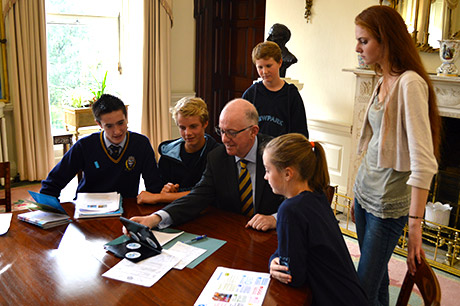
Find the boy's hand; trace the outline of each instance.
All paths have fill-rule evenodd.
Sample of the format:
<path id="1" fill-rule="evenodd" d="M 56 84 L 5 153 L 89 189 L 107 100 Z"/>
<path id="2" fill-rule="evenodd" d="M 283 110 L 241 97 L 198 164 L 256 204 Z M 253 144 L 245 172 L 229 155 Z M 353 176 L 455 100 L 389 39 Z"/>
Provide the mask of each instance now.
<path id="1" fill-rule="evenodd" d="M 179 190 L 179 184 L 167 183 L 167 185 L 166 183 L 161 191 L 161 193 L 177 193 Z"/>
<path id="2" fill-rule="evenodd" d="M 156 204 L 161 202 L 161 198 L 160 194 L 152 193 L 146 191 L 142 191 L 137 197 L 137 204 Z"/>

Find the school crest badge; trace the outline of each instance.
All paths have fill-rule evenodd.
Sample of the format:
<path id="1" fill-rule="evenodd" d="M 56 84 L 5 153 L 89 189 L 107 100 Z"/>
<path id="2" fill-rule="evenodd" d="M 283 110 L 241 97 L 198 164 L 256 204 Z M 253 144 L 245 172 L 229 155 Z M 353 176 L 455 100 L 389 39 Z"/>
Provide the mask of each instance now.
<path id="1" fill-rule="evenodd" d="M 126 169 L 127 171 L 131 171 L 135 166 L 136 164 L 136 160 L 134 156 L 129 156 L 126 161 L 125 164 Z"/>

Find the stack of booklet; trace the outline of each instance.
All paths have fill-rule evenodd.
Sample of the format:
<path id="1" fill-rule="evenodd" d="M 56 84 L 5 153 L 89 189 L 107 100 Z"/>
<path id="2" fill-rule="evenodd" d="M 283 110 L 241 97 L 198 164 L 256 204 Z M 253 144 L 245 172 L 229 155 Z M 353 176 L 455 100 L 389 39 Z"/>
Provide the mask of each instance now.
<path id="1" fill-rule="evenodd" d="M 71 220 L 57 198 L 49 195 L 29 191 L 34 200 L 38 210 L 20 214 L 18 215 L 18 219 L 38 226 L 44 229 L 46 229 L 64 224 L 71 222 Z"/>
<path id="2" fill-rule="evenodd" d="M 111 192 L 107 193 L 78 193 L 75 207 L 74 219 L 83 218 L 108 217 L 121 216 L 123 212 L 122 203 L 122 198 L 120 194 L 116 192 Z"/>
<path id="3" fill-rule="evenodd" d="M 18 219 L 38 226 L 44 229 L 46 229 L 61 225 L 70 222 L 70 219 L 68 215 L 65 215 L 56 213 L 37 210 L 38 211 L 34 211 L 25 213 L 18 215 Z"/>

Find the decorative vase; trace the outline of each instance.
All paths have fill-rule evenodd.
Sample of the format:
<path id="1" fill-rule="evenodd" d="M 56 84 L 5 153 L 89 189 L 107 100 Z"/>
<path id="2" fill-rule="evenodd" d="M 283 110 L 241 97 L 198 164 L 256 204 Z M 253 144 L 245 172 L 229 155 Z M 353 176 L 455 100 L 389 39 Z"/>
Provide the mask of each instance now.
<path id="1" fill-rule="evenodd" d="M 437 76 L 458 76 L 458 70 L 454 63 L 459 55 L 460 41 L 458 40 L 439 40 L 440 46 L 439 50 L 442 63 L 437 69 Z"/>
<path id="2" fill-rule="evenodd" d="M 428 221 L 434 222 L 442 225 L 447 226 L 449 225 L 449 219 L 452 208 L 449 204 L 443 204 L 439 202 L 435 202 L 434 205 L 432 202 L 428 202 L 425 209 L 425 219 Z M 433 227 L 438 227 L 434 224 L 427 223 L 428 226 Z"/>

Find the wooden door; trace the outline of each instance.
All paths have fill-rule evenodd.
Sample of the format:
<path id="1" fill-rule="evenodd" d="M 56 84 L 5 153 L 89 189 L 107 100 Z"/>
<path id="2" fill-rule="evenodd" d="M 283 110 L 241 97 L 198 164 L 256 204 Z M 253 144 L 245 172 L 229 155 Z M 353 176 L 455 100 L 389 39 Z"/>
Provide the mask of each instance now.
<path id="1" fill-rule="evenodd" d="M 254 46 L 264 40 L 265 8 L 265 0 L 195 0 L 196 38 L 196 69 L 195 80 L 197 96 L 202 97 L 208 105 L 210 116 L 208 131 L 214 135 L 213 127 L 217 125 L 220 112 L 225 104 L 234 98 L 241 97 L 244 92 L 258 76 L 251 59 L 251 53 Z"/>

